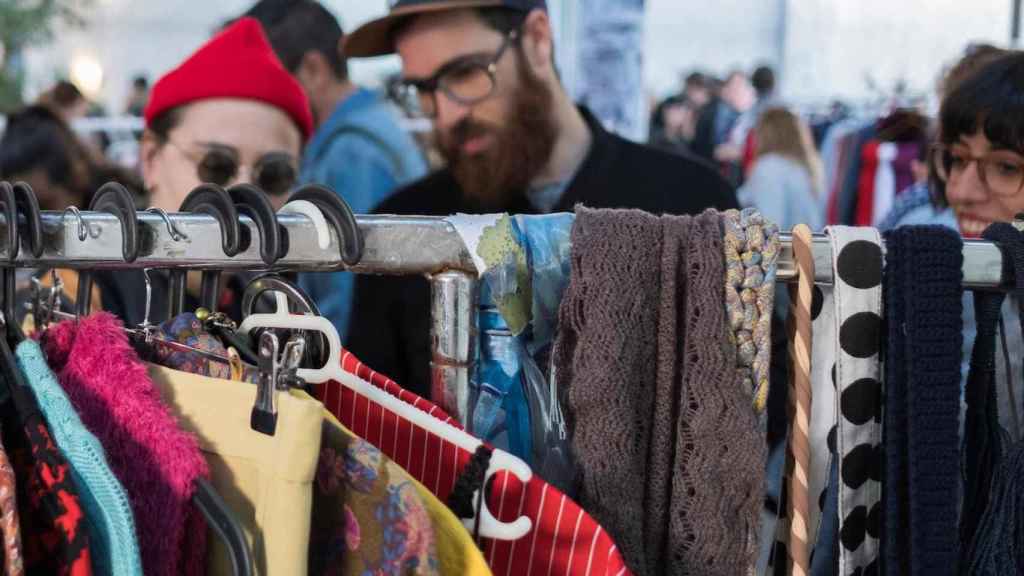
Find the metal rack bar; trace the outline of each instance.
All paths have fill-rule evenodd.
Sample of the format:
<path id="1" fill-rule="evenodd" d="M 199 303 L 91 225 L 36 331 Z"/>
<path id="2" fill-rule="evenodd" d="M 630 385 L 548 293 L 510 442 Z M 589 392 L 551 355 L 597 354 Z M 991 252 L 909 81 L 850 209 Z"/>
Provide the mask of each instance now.
<path id="1" fill-rule="evenodd" d="M 1002 256 L 998 247 L 991 242 L 976 240 L 965 240 L 963 249 L 964 259 L 964 287 L 968 289 L 996 289 L 1002 286 Z M 833 273 L 832 252 L 829 237 L 823 234 L 816 234 L 813 239 L 813 252 L 815 263 L 815 283 L 828 285 L 833 282 Z M 779 282 L 791 282 L 796 280 L 797 272 L 791 246 L 792 236 L 786 232 L 779 235 L 783 247 L 780 254 L 777 278 Z"/>
<path id="2" fill-rule="evenodd" d="M 229 258 L 222 254 L 218 224 L 211 216 L 173 213 L 168 218 L 188 238 L 175 240 L 166 221 L 159 214 L 138 212 L 142 250 L 137 262 L 126 264 L 121 259 L 121 229 L 116 218 L 106 213 L 82 212 L 81 218 L 71 213 L 46 212 L 43 216 L 45 251 L 38 260 L 23 252 L 16 260 L 17 267 L 59 266 L 65 268 L 172 268 L 242 270 L 260 270 L 268 268 L 260 258 L 257 229 L 248 217 L 241 217 L 241 223 L 249 229 L 253 243 L 237 257 Z M 459 271 L 474 275 L 476 270 L 468 251 L 452 225 L 438 217 L 358 216 L 358 221 L 365 240 L 364 260 L 351 271 L 366 274 L 411 275 L 433 275 L 448 271 Z M 338 257 L 338 239 L 331 231 L 331 244 L 325 249 L 318 247 L 315 227 L 307 218 L 297 215 L 281 215 L 278 220 L 287 233 L 289 253 L 272 267 L 282 271 L 329 271 L 343 268 Z M 995 288 L 1001 285 L 1002 258 L 999 249 L 989 242 L 970 240 L 965 242 L 964 284 L 968 288 Z M 813 249 L 816 267 L 816 283 L 832 283 L 831 251 L 827 235 L 815 235 Z M 781 282 L 793 280 L 796 273 L 788 234 L 783 233 L 778 278 Z M 9 247 L 0 245 L 0 259 L 6 259 Z M 6 231 L 6 224 L 0 216 L 0 239 Z M 84 230 L 85 240 L 79 240 Z"/>
<path id="3" fill-rule="evenodd" d="M 163 216 L 154 213 L 138 212 L 141 251 L 137 260 L 129 264 L 122 261 L 120 221 L 107 213 L 81 212 L 79 216 L 72 213 L 44 212 L 42 218 L 45 249 L 39 260 L 22 250 L 15 262 L 16 267 L 56 267 L 78 269 L 111 268 L 173 268 L 231 270 L 263 270 L 268 268 L 260 257 L 258 232 L 253 221 L 243 215 L 239 221 L 250 230 L 251 245 L 232 259 L 222 253 L 219 227 L 213 216 L 173 213 L 167 217 L 186 238 L 176 240 Z M 440 218 L 360 216 L 358 220 L 365 240 L 363 261 L 351 270 L 357 273 L 407 275 L 422 274 L 429 275 L 449 270 L 475 273 L 475 267 L 462 241 L 452 226 Z M 289 252 L 272 267 L 278 271 L 328 271 L 342 269 L 337 236 L 331 231 L 331 244 L 325 249 L 319 248 L 315 227 L 308 218 L 298 215 L 279 215 L 279 223 L 287 234 Z M 0 259 L 6 259 L 10 248 L 0 245 Z M 6 233 L 6 222 L 0 217 L 0 238 Z"/>

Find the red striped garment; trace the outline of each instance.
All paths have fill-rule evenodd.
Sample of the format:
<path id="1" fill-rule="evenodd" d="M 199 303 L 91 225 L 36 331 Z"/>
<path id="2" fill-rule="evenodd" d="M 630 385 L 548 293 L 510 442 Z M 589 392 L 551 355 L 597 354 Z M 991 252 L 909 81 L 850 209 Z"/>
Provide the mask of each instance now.
<path id="1" fill-rule="evenodd" d="M 537 575 L 541 576 L 584 575 L 624 576 L 630 574 L 610 535 L 573 501 L 535 475 L 525 486 L 511 474 L 500 473 L 495 475 L 488 501 L 490 509 L 499 520 L 512 521 L 524 514 L 534 525 L 526 536 L 514 542 L 483 539 L 484 555 L 495 576 Z M 350 430 L 378 448 L 433 492 L 441 501 L 445 501 L 453 488 L 458 474 L 472 457 L 470 453 L 417 426 L 335 382 L 330 382 L 318 388 L 321 402 Z M 437 406 L 403 389 L 387 377 L 372 370 L 346 351 L 342 356 L 343 369 L 440 420 L 461 429 L 461 425 Z"/>

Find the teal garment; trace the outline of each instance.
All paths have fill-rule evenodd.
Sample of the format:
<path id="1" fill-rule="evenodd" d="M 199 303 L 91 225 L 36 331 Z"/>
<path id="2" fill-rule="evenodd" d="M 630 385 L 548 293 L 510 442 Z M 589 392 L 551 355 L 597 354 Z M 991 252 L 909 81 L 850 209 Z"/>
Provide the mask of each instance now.
<path id="1" fill-rule="evenodd" d="M 43 352 L 35 341 L 27 340 L 18 345 L 16 352 L 17 364 L 25 377 L 38 402 L 58 447 L 70 463 L 72 477 L 79 491 L 93 552 L 93 569 L 95 574 L 117 576 L 141 576 L 143 572 L 134 519 L 127 494 L 108 466 L 104 450 L 98 439 L 86 429 L 47 363 Z"/>

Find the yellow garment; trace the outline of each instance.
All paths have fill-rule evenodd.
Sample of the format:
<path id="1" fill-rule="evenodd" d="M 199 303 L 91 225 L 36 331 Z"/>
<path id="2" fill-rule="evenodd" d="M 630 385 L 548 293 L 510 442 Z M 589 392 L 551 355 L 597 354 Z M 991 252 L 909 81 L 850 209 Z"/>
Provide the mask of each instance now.
<path id="1" fill-rule="evenodd" d="M 319 455 L 324 410 L 322 404 L 302 392 L 279 393 L 277 399 L 278 417 L 276 435 L 269 436 L 250 429 L 250 416 L 258 388 L 251 384 L 211 378 L 173 370 L 150 364 L 150 375 L 183 428 L 196 434 L 210 468 L 212 483 L 234 513 L 245 531 L 252 551 L 256 574 L 299 576 L 307 574 L 313 482 Z M 211 535 L 208 574 L 231 574 L 231 564 L 224 545 Z"/>
<path id="2" fill-rule="evenodd" d="M 462 523 L 447 506 L 438 500 L 436 496 L 403 469 L 396 465 L 392 468 L 399 470 L 403 475 L 403 481 L 407 481 L 414 486 L 427 509 L 434 529 L 441 574 L 456 576 L 490 576 L 491 572 L 481 552 Z M 346 428 L 328 411 L 323 409 L 324 424 L 340 430 L 345 436 L 355 439 L 357 436 Z"/>

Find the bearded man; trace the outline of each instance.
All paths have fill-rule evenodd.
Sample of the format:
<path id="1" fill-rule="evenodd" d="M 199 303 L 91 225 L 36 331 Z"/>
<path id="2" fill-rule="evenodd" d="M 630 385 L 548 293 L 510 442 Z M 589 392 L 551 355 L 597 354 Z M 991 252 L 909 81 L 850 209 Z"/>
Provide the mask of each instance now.
<path id="1" fill-rule="evenodd" d="M 398 52 L 402 62 L 403 93 L 434 123 L 436 141 L 448 166 L 397 192 L 375 210 L 379 214 L 438 215 L 506 212 L 516 214 L 537 214 L 572 210 L 578 203 L 593 208 L 636 208 L 658 214 L 696 214 L 707 208 L 726 209 L 737 207 L 734 191 L 709 165 L 693 158 L 667 153 L 630 142 L 604 130 L 587 108 L 574 104 L 561 84 L 555 65 L 552 27 L 544 0 L 396 0 L 385 17 L 365 24 L 346 38 L 343 51 L 347 58 L 376 56 Z M 358 277 L 348 348 L 366 363 L 421 396 L 430 397 L 430 291 L 426 279 Z"/>

